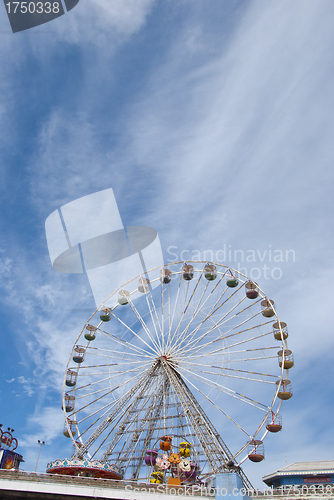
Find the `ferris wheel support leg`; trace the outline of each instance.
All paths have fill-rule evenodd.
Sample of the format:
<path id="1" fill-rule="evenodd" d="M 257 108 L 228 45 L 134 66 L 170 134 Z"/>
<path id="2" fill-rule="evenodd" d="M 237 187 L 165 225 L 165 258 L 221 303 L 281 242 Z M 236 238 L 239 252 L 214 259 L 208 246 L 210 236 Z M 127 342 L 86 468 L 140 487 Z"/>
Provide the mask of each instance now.
<path id="1" fill-rule="evenodd" d="M 227 500 L 231 499 L 240 500 L 251 500 L 250 496 L 246 495 L 249 491 L 246 489 L 240 476 L 236 471 L 228 472 L 218 473 L 213 480 L 213 485 L 215 489 L 215 496 L 216 500 Z"/>

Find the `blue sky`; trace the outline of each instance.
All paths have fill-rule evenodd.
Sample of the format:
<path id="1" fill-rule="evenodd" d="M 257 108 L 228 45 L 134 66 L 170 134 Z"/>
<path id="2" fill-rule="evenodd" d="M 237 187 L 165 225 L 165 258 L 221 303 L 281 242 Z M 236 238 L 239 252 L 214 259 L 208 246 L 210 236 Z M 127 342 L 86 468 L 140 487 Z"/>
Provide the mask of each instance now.
<path id="1" fill-rule="evenodd" d="M 294 461 L 332 459 L 333 367 L 332 303 L 333 289 L 333 161 L 334 103 L 333 82 L 334 8 L 331 0 L 255 0 L 251 2 L 243 0 L 82 0 L 70 13 L 35 29 L 12 34 L 4 9 L 0 20 L 1 96 L 0 113 L 1 209 L 0 274 L 2 289 L 0 308 L 2 324 L 1 403 L 1 423 L 15 429 L 27 470 L 34 470 L 38 450 L 37 439 L 45 440 L 38 468 L 42 472 L 49 460 L 69 456 L 72 448 L 62 434 L 61 389 L 66 363 L 75 339 L 95 305 L 86 276 L 56 274 L 50 263 L 44 231 L 45 219 L 60 206 L 85 195 L 112 187 L 124 225 L 147 225 L 157 229 L 166 261 L 188 249 L 188 256 L 208 250 L 221 257 L 223 248 L 232 249 L 230 265 L 250 270 L 268 265 L 268 275 L 253 276 L 276 304 L 279 316 L 289 325 L 289 346 L 295 354 L 296 365 L 291 373 L 295 396 L 283 405 L 283 431 L 265 442 L 266 460 L 259 465 L 246 464 L 245 471 L 256 486 L 261 487 L 261 476 Z M 249 249 L 255 251 L 255 261 L 241 261 Z M 281 260 L 269 260 L 269 250 L 282 252 Z M 233 449 L 233 436 L 227 444 Z"/>

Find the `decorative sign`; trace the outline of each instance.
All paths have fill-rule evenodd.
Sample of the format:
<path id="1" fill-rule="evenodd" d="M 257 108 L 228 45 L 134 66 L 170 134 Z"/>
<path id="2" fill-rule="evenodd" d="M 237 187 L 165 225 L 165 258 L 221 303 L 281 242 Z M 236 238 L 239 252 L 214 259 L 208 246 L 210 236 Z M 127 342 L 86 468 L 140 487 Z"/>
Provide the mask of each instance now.
<path id="1" fill-rule="evenodd" d="M 306 483 L 331 483 L 331 477 L 319 476 L 314 476 L 310 477 L 307 477 L 303 478 L 303 482 Z"/>
<path id="2" fill-rule="evenodd" d="M 0 448 L 7 450 L 11 450 L 12 451 L 16 449 L 18 445 L 18 443 L 17 439 L 12 436 L 11 432 L 7 431 L 3 432 L 1 428 L 0 429 Z"/>
<path id="3" fill-rule="evenodd" d="M 0 453 L 0 469 L 18 469 L 20 462 L 24 461 L 23 460 L 23 457 L 13 451 L 9 450 L 1 450 Z"/>

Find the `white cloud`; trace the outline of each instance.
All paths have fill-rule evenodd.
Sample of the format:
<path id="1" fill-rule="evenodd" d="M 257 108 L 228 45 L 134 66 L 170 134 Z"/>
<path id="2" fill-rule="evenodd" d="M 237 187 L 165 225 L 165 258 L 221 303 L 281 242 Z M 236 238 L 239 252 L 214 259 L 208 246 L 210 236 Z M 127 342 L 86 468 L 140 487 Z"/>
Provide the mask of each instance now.
<path id="1" fill-rule="evenodd" d="M 108 0 L 95 0 L 87 4 L 81 1 L 73 11 L 67 15 L 62 17 L 61 22 L 58 22 L 56 29 L 60 38 L 71 43 L 84 45 L 87 50 L 89 50 L 89 45 L 93 44 L 96 48 L 104 53 L 107 53 L 113 50 L 122 43 L 126 42 L 130 37 L 142 28 L 155 0 L 115 0 L 111 2 Z M 54 29 L 56 25 L 51 26 Z"/>
<path id="2" fill-rule="evenodd" d="M 24 392 L 30 397 L 35 393 L 34 389 L 32 387 L 33 383 L 32 380 L 28 380 L 23 376 L 19 376 L 18 379 L 17 379 L 20 384 L 22 384 Z"/>

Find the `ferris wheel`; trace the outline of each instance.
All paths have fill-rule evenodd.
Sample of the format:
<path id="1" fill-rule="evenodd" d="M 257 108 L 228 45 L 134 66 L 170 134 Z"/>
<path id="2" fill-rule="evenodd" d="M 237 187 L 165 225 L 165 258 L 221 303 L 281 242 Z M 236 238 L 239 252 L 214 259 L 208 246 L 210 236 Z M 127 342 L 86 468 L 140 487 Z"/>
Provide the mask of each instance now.
<path id="1" fill-rule="evenodd" d="M 291 399 L 292 389 L 288 374 L 294 363 L 292 354 L 287 345 L 288 332 L 286 324 L 277 317 L 274 301 L 268 298 L 255 282 L 228 266 L 201 261 L 173 262 L 138 276 L 113 292 L 91 316 L 77 338 L 68 363 L 64 380 L 63 405 L 65 416 L 64 435 L 72 439 L 75 449 L 72 460 L 98 460 L 116 467 L 119 477 L 160 483 L 176 480 L 183 484 L 199 481 L 211 474 L 238 467 L 247 459 L 257 463 L 264 459 L 263 440 L 269 432 L 279 432 L 283 426 L 279 412 L 283 400 Z"/>

